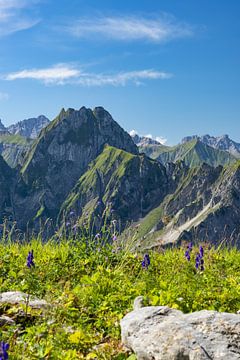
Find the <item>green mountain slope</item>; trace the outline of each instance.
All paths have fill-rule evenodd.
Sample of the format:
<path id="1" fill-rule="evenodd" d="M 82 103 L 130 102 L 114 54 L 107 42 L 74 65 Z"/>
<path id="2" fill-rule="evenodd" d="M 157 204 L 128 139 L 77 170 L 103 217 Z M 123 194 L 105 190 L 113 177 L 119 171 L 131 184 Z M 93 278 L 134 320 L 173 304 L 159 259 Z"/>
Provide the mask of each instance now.
<path id="1" fill-rule="evenodd" d="M 149 159 L 144 155 L 135 155 L 113 147 L 106 146 L 101 154 L 90 164 L 89 168 L 79 180 L 62 206 L 60 217 L 64 214 L 67 214 L 74 210 L 77 217 L 80 218 L 80 222 L 84 220 L 86 213 L 92 216 L 92 220 L 98 229 L 101 227 L 101 219 L 108 209 L 110 203 L 109 215 L 113 216 L 117 220 L 121 230 L 129 223 L 143 217 L 153 208 L 160 203 L 168 191 L 168 178 L 164 167 L 157 162 Z"/>
<path id="2" fill-rule="evenodd" d="M 29 149 L 33 141 L 30 139 L 25 138 L 17 134 L 14 135 L 10 134 L 1 134 L 0 132 L 0 153 L 8 164 L 9 166 L 13 168 L 20 164 L 23 160 L 23 158 L 26 153 Z"/>
<path id="3" fill-rule="evenodd" d="M 210 165 L 216 167 L 214 166 L 229 164 L 237 160 L 233 155 L 232 155 L 225 151 L 213 148 L 203 143 L 197 139 L 183 143 L 173 147 L 169 147 L 165 150 L 163 146 L 157 147 L 151 145 L 146 149 L 140 149 L 148 154 L 148 155 L 164 164 L 168 162 L 175 162 L 179 160 L 183 160 L 186 164 L 186 165 L 192 167 L 199 166 L 203 163 L 206 163 Z"/>

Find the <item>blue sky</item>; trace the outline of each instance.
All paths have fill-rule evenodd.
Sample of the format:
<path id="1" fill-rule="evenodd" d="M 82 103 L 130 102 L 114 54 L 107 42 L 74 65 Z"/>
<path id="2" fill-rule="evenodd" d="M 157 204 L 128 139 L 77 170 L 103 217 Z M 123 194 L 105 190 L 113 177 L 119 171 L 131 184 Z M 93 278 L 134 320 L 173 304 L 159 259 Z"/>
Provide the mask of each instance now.
<path id="1" fill-rule="evenodd" d="M 72 107 L 78 109 L 83 105 L 89 107 L 104 106 L 127 131 L 134 129 L 141 134 L 149 134 L 166 139 L 168 144 L 175 144 L 187 135 L 209 133 L 213 135 L 229 134 L 233 139 L 240 142 L 240 0 L 221 1 L 210 0 L 157 0 L 120 1 L 108 0 L 0 0 L 0 116 L 6 126 L 21 119 L 44 114 L 51 119 L 55 117 L 62 107 Z"/>

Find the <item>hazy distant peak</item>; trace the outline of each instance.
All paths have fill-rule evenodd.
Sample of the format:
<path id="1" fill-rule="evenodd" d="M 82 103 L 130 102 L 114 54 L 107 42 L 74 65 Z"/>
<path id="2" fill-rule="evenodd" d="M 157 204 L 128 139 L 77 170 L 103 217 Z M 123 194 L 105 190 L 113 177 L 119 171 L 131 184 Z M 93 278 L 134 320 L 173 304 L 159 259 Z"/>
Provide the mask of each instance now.
<path id="1" fill-rule="evenodd" d="M 208 134 L 200 136 L 195 135 L 184 137 L 181 142 L 182 143 L 183 143 L 196 139 L 200 140 L 203 143 L 212 147 L 216 149 L 223 150 L 227 151 L 236 157 L 240 158 L 240 143 L 238 143 L 230 139 L 229 135 L 225 134 L 220 136 L 215 137 Z"/>

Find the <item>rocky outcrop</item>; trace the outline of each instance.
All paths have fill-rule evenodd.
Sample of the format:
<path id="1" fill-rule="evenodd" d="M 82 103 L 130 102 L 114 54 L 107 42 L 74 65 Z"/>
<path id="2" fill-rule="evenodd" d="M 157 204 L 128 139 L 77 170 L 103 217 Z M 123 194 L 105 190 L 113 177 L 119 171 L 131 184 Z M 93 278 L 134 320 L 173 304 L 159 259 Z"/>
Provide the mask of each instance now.
<path id="1" fill-rule="evenodd" d="M 15 135 L 17 134 L 23 137 L 33 139 L 37 138 L 37 137 L 42 129 L 47 126 L 50 122 L 50 120 L 46 117 L 43 115 L 41 115 L 35 118 L 31 118 L 20 121 L 15 124 L 9 126 L 7 129 L 9 133 Z"/>
<path id="2" fill-rule="evenodd" d="M 44 300 L 41 299 L 31 296 L 28 298 L 29 295 L 20 291 L 10 291 L 6 292 L 0 293 L 0 305 L 2 304 L 11 305 L 26 304 L 27 301 L 29 307 L 38 309 L 45 308 L 50 305 Z"/>
<path id="3" fill-rule="evenodd" d="M 13 135 L 8 132 L 6 133 L 0 132 L 0 153 L 4 159 L 10 167 L 14 168 L 21 164 L 21 161 L 22 163 L 24 157 L 29 149 L 32 143 L 32 139 L 23 138 L 22 136 L 18 135 Z"/>
<path id="4" fill-rule="evenodd" d="M 133 351 L 137 356 L 137 360 L 182 360 L 186 359 L 193 360 L 236 360 L 240 358 L 240 316 L 236 314 L 224 313 L 204 310 L 184 315 L 181 311 L 163 306 L 154 306 L 152 307 L 145 307 L 137 309 L 126 315 L 121 321 L 121 331 L 123 344 Z"/>
<path id="5" fill-rule="evenodd" d="M 1 118 L 0 121 L 0 133 L 3 133 L 1 132 L 5 133 L 7 130 L 7 129 L 3 124 Z"/>

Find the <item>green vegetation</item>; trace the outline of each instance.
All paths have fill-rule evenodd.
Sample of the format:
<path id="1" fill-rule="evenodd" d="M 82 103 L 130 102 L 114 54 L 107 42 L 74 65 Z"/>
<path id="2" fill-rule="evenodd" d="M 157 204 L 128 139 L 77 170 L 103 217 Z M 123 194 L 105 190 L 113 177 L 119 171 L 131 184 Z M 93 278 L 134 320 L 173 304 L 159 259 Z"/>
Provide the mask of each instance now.
<path id="1" fill-rule="evenodd" d="M 33 140 L 25 138 L 18 134 L 8 134 L 10 135 L 5 134 L 4 135 L 0 135 L 0 143 L 11 144 L 15 144 L 25 146 L 30 146 L 30 145 L 33 141 Z"/>
<path id="2" fill-rule="evenodd" d="M 113 188 L 117 188 L 118 181 L 126 174 L 126 171 L 129 166 L 131 162 L 136 156 L 127 152 L 123 150 L 118 149 L 111 146 L 105 146 L 103 151 L 89 166 L 89 168 L 79 180 L 73 190 L 69 195 L 63 205 L 61 210 L 61 214 L 65 210 L 69 211 L 75 204 L 79 200 L 83 197 L 90 193 L 89 198 L 91 198 L 94 194 L 97 198 L 99 195 L 99 190 L 97 184 L 99 181 L 99 177 L 101 177 L 101 181 L 103 181 L 105 187 L 105 197 L 107 197 L 106 193 L 107 194 L 112 191 Z"/>
<path id="3" fill-rule="evenodd" d="M 130 253 L 127 248 L 115 241 L 113 245 L 104 245 L 104 239 L 93 240 L 82 235 L 75 235 L 75 240 L 67 241 L 61 238 L 61 242 L 51 241 L 44 243 L 34 239 L 28 244 L 0 242 L 0 292 L 20 290 L 46 300 L 51 306 L 44 310 L 32 310 L 28 307 L 28 315 L 23 315 L 27 304 L 11 306 L 1 305 L 0 312 L 16 320 L 16 326 L 1 326 L 0 335 L 2 340 L 10 344 L 9 354 L 11 359 L 70 359 L 127 359 L 130 355 L 121 346 L 119 320 L 131 310 L 134 298 L 142 294 L 149 305 L 167 305 L 188 312 L 204 309 L 212 309 L 222 311 L 235 312 L 240 309 L 240 252 L 235 249 L 213 249 L 204 243 L 204 271 L 195 270 L 195 258 L 199 248 L 194 247 L 191 253 L 191 260 L 187 261 L 184 255 L 186 247 L 150 253 L 150 267 L 143 269 L 141 265 L 144 253 Z M 26 264 L 27 254 L 33 249 L 35 267 L 28 268 Z"/>
<path id="4" fill-rule="evenodd" d="M 168 162 L 175 162 L 179 160 L 184 160 L 187 166 L 194 167 L 199 166 L 204 162 L 214 167 L 219 165 L 223 165 L 232 163 L 236 161 L 236 158 L 228 152 L 216 149 L 209 146 L 196 139 L 171 147 L 151 145 L 139 149 L 144 152 L 149 156 L 160 161 L 161 163 L 165 164 Z"/>

